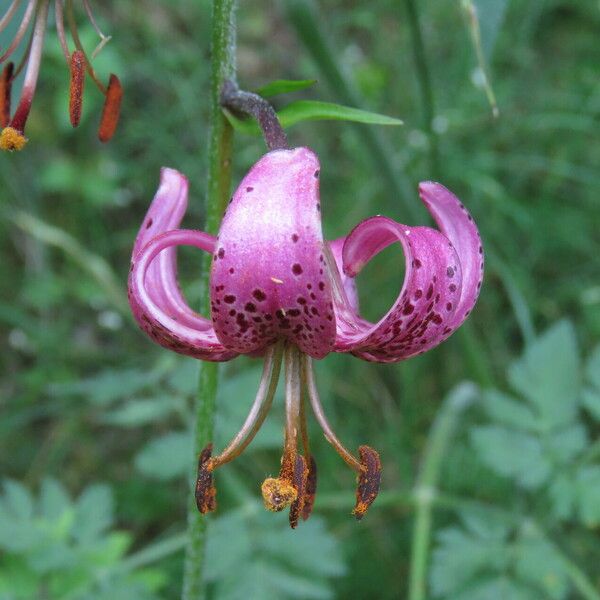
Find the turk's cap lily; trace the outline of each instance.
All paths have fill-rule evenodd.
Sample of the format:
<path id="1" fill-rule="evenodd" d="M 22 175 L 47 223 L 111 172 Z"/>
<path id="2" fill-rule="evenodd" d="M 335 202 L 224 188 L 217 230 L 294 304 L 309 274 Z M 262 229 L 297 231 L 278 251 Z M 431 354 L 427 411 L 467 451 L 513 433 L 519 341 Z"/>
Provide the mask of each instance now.
<path id="1" fill-rule="evenodd" d="M 275 511 L 291 504 L 291 526 L 315 498 L 316 468 L 303 433 L 304 457 L 295 450 L 298 431 L 306 431 L 300 406 L 305 391 L 327 438 L 358 475 L 356 514 L 360 519 L 378 492 L 381 467 L 378 454 L 368 446 L 360 446 L 358 459 L 342 446 L 325 418 L 316 389 L 311 359 L 320 359 L 332 352 L 348 352 L 368 361 L 397 362 L 436 347 L 461 325 L 476 303 L 483 275 L 483 249 L 475 223 L 461 202 L 446 187 L 430 181 L 419 184 L 419 195 L 439 228 L 405 226 L 381 215 L 360 222 L 347 236 L 327 243 L 322 236 L 319 190 L 320 164 L 315 154 L 307 148 L 270 151 L 252 167 L 235 192 L 223 218 L 217 238 L 201 231 L 177 229 L 187 208 L 188 180 L 174 169 L 162 169 L 160 186 L 136 237 L 129 280 L 129 300 L 138 324 L 154 341 L 171 350 L 205 360 L 226 361 L 240 354 L 265 354 L 265 368 L 257 399 L 242 430 L 222 455 L 213 458 L 209 449 L 200 460 L 198 502 L 202 513 L 215 507 L 211 471 L 242 451 L 255 434 L 268 408 L 270 391 L 278 375 L 282 352 L 286 363 L 286 444 L 280 477 L 267 479 L 262 489 L 267 507 Z M 394 242 L 401 244 L 405 258 L 405 278 L 394 305 L 375 324 L 360 316 L 354 278 L 373 257 Z M 187 304 L 177 284 L 176 246 L 192 245 L 212 254 L 210 281 L 211 317 L 198 315 Z"/>
<path id="2" fill-rule="evenodd" d="M 0 76 L 0 149 L 9 151 L 20 150 L 26 145 L 25 127 L 30 113 L 38 81 L 49 13 L 50 0 L 28 0 L 14 36 L 6 49 L 0 51 L 0 65 L 4 63 Z M 98 134 L 100 141 L 108 142 L 114 134 L 119 117 L 122 94 L 121 84 L 117 76 L 111 73 L 107 86 L 100 81 L 81 43 L 71 0 L 54 0 L 54 8 L 57 36 L 70 73 L 69 113 L 71 124 L 75 127 L 80 123 L 85 77 L 89 76 L 105 98 Z M 22 0 L 13 0 L 0 18 L 0 33 L 17 17 Z M 92 12 L 90 0 L 83 0 L 83 6 L 89 20 L 101 40 L 92 57 L 110 40 L 99 28 Z M 25 70 L 21 94 L 15 110 L 11 115 L 12 86 L 15 80 L 23 69 Z M 17 66 L 9 60 L 21 45 L 25 46 L 23 57 Z M 75 46 L 74 50 L 70 51 L 65 24 L 65 1 L 68 27 Z M 25 41 L 30 27 L 31 31 L 29 41 Z"/>

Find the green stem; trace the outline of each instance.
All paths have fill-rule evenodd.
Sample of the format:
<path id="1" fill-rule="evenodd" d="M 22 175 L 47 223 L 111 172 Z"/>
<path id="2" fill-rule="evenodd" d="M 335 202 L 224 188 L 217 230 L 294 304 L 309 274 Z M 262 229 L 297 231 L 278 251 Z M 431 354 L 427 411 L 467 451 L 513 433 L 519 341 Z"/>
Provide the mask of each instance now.
<path id="1" fill-rule="evenodd" d="M 235 0 L 212 0 L 212 33 L 211 48 L 212 52 L 209 129 L 207 189 L 206 202 L 206 232 L 217 233 L 219 223 L 228 201 L 231 187 L 232 130 L 224 117 L 220 105 L 221 91 L 224 81 L 235 78 Z M 196 475 L 197 458 L 203 448 L 212 440 L 218 375 L 217 364 L 205 362 L 200 364 L 199 386 L 195 409 L 195 458 L 190 474 L 191 483 L 188 510 L 188 541 L 184 571 L 183 600 L 199 600 L 205 597 L 203 570 L 207 518 L 198 513 L 193 492 Z M 209 312 L 208 290 L 209 286 L 210 256 L 205 256 L 201 278 L 202 296 L 201 311 L 205 314 Z"/>
<path id="2" fill-rule="evenodd" d="M 475 396 L 475 390 L 472 384 L 462 384 L 452 392 L 442 406 L 434 423 L 426 445 L 423 461 L 414 492 L 416 500 L 416 514 L 412 542 L 408 600 L 426 600 L 426 583 L 428 555 L 432 524 L 432 509 L 435 497 L 440 468 L 460 415 L 472 402 Z"/>
<path id="3" fill-rule="evenodd" d="M 431 177 L 435 178 L 438 177 L 438 143 L 437 136 L 433 127 L 433 121 L 435 114 L 435 109 L 433 92 L 429 70 L 426 58 L 425 49 L 420 22 L 417 4 L 415 0 L 405 0 L 405 2 L 411 33 L 413 49 L 413 56 L 415 64 L 416 72 L 421 94 L 423 121 L 423 129 L 428 134 L 429 144 Z"/>

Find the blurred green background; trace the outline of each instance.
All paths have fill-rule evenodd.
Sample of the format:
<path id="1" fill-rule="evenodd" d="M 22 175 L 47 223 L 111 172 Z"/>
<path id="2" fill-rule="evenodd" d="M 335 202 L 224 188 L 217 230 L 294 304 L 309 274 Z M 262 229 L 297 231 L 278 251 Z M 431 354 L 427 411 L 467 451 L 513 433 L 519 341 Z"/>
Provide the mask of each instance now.
<path id="1" fill-rule="evenodd" d="M 274 99 L 278 108 L 295 98 L 329 100 L 403 118 L 405 127 L 368 129 L 348 123 L 320 122 L 298 125 L 288 132 L 292 145 L 310 145 L 320 155 L 324 228 L 328 239 L 345 234 L 358 220 L 380 212 L 409 225 L 430 222 L 415 193 L 418 180 L 438 179 L 458 194 L 478 223 L 488 258 L 481 299 L 466 325 L 446 343 L 425 355 L 397 365 L 370 365 L 350 356 L 332 355 L 317 366 L 324 405 L 340 437 L 352 448 L 364 442 L 380 450 L 384 470 L 382 493 L 362 523 L 352 519 L 354 477 L 310 422 L 320 475 L 314 516 L 292 533 L 283 515 L 266 514 L 260 504 L 259 482 L 278 469 L 283 424 L 281 396 L 264 428 L 243 457 L 218 473 L 219 509 L 209 526 L 207 579 L 210 598 L 412 598 L 475 600 L 600 598 L 600 243 L 600 84 L 599 3 L 559 0 L 477 0 L 482 46 L 501 116 L 492 118 L 464 3 L 424 1 L 258 0 L 239 6 L 237 59 L 240 85 L 251 90 L 274 79 L 318 79 L 310 90 Z M 23 153 L 0 156 L 0 337 L 0 473 L 0 599 L 169 599 L 180 597 L 192 426 L 191 406 L 197 383 L 197 363 L 154 346 L 134 325 L 126 304 L 125 285 L 133 239 L 156 188 L 161 165 L 177 168 L 190 176 L 191 196 L 185 226 L 202 228 L 206 157 L 210 9 L 208 2 L 142 0 L 96 4 L 98 22 L 113 38 L 94 63 L 103 78 L 116 71 L 126 88 L 121 123 L 115 139 L 105 147 L 95 139 L 102 99 L 88 83 L 81 127 L 72 131 L 67 113 L 68 75 L 53 29 L 48 34 L 38 92 L 28 126 L 29 144 Z M 217 448 L 241 424 L 257 386 L 261 364 L 249 358 L 223 365 L 217 417 Z M 389 248 L 358 277 L 364 315 L 381 316 L 396 296 L 404 271 L 400 248 Z M 235 181 L 265 152 L 261 139 L 235 135 Z M 192 306 L 199 302 L 198 252 L 185 250 L 178 257 L 185 291 Z M 81 34 L 89 48 L 96 44 L 92 27 L 83 24 Z"/>

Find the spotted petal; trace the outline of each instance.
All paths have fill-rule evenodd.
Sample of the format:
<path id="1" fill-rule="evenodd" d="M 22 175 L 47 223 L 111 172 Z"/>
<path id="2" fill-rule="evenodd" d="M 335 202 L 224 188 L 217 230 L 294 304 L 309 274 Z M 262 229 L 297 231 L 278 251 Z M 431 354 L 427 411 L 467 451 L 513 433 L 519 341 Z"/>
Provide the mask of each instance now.
<path id="1" fill-rule="evenodd" d="M 228 360 L 238 354 L 228 350 L 217 340 L 211 322 L 194 311 L 188 306 L 177 284 L 176 253 L 175 246 L 180 245 L 192 245 L 209 252 L 214 252 L 215 238 L 205 233 L 197 231 L 177 230 L 186 210 L 188 185 L 187 180 L 183 175 L 172 169 L 162 169 L 159 188 L 143 222 L 133 249 L 128 295 L 134 317 L 140 326 L 153 340 L 166 347 L 181 353 L 207 360 Z"/>
<path id="2" fill-rule="evenodd" d="M 235 193 L 221 225 L 211 275 L 211 306 L 216 335 L 225 346 L 241 353 L 253 352 L 273 342 L 280 337 L 286 337 L 298 345 L 300 349 L 315 358 L 321 358 L 332 350 L 335 337 L 335 321 L 330 280 L 327 273 L 324 245 L 322 236 L 318 185 L 319 163 L 314 153 L 305 147 L 291 150 L 279 150 L 268 153 L 252 167 Z"/>
<path id="3" fill-rule="evenodd" d="M 376 324 L 368 323 L 356 314 L 354 320 L 340 319 L 335 350 L 349 351 L 364 359 L 382 362 L 395 362 L 423 352 L 442 342 L 463 322 L 475 303 L 481 283 L 483 259 L 479 235 L 472 219 L 457 198 L 440 184 L 426 183 L 420 186 L 421 197 L 440 228 L 441 232 L 428 227 L 409 227 L 384 217 L 374 217 L 359 224 L 346 239 L 343 249 L 343 270 L 347 276 L 355 277 L 368 261 L 393 242 L 399 242 L 403 249 L 406 263 L 404 284 L 396 301 L 386 315 Z"/>

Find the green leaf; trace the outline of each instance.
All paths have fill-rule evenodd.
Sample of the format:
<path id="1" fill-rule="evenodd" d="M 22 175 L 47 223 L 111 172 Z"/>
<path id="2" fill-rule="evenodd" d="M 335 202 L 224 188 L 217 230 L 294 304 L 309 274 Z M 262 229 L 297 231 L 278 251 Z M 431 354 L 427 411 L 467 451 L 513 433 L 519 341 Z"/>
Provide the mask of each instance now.
<path id="1" fill-rule="evenodd" d="M 112 525 L 113 521 L 114 506 L 112 492 L 109 486 L 101 484 L 95 484 L 86 488 L 77 500 L 76 509 L 76 525 L 74 528 L 74 535 L 81 543 L 89 543 L 101 535 Z"/>
<path id="2" fill-rule="evenodd" d="M 596 391 L 595 389 L 585 389 L 582 393 L 582 404 L 596 421 L 600 421 L 600 391 Z"/>
<path id="3" fill-rule="evenodd" d="M 594 385 L 596 389 L 600 392 L 600 343 L 594 350 L 591 355 L 588 359 L 586 364 L 585 371 L 586 378 Z"/>
<path id="4" fill-rule="evenodd" d="M 537 422 L 536 417 L 532 410 L 522 402 L 500 392 L 492 389 L 484 392 L 483 402 L 483 406 L 489 417 L 495 421 L 513 428 L 531 431 L 537 430 Z"/>
<path id="5" fill-rule="evenodd" d="M 585 448 L 587 444 L 587 434 L 585 428 L 579 424 L 575 424 L 562 430 L 554 432 L 543 440 L 544 452 L 554 464 L 565 464 L 570 462 L 578 456 Z"/>
<path id="6" fill-rule="evenodd" d="M 595 465 L 581 468 L 577 473 L 576 482 L 578 513 L 582 522 L 589 527 L 597 527 L 600 523 L 600 466 Z"/>
<path id="7" fill-rule="evenodd" d="M 4 508 L 9 514 L 18 519 L 27 520 L 32 518 L 34 507 L 33 498 L 25 486 L 19 482 L 14 480 L 4 480 L 4 493 L 3 500 Z"/>
<path id="8" fill-rule="evenodd" d="M 530 435 L 494 425 L 490 426 L 478 427 L 471 431 L 471 440 L 474 448 L 483 462 L 497 473 L 513 479 L 520 485 L 526 488 L 533 489 L 540 487 L 549 477 L 551 470 L 551 465 L 544 455 L 542 446 L 539 440 Z"/>
<path id="9" fill-rule="evenodd" d="M 106 413 L 101 416 L 102 423 L 129 428 L 138 427 L 162 420 L 175 410 L 178 403 L 171 398 L 158 397 L 160 398 L 137 399 L 129 400 L 122 406 Z"/>
<path id="10" fill-rule="evenodd" d="M 185 475 L 190 468 L 193 449 L 192 433 L 186 431 L 172 432 L 156 438 L 145 445 L 135 458 L 135 466 L 139 472 L 154 479 L 166 480 Z"/>
<path id="11" fill-rule="evenodd" d="M 520 600 L 539 600 L 539 596 L 531 593 L 528 588 L 515 582 L 504 576 L 497 576 L 499 577 L 486 578 L 482 581 L 478 581 L 459 594 L 448 597 L 448 600 L 497 600 L 501 599 Z"/>
<path id="12" fill-rule="evenodd" d="M 515 547 L 515 558 L 514 562 L 516 575 L 523 581 L 535 585 L 538 589 L 543 590 L 543 597 L 554 600 L 561 600 L 567 596 L 568 590 L 568 579 L 563 560 L 556 552 L 553 546 L 542 539 L 531 539 L 523 538 Z"/>
<path id="13" fill-rule="evenodd" d="M 565 426 L 575 419 L 581 387 L 580 362 L 575 334 L 572 324 L 567 321 L 561 321 L 547 331 L 525 350 L 524 355 L 509 368 L 508 376 L 511 383 L 531 404 L 538 414 L 541 428 L 548 431 L 556 427 Z"/>
<path id="14" fill-rule="evenodd" d="M 548 489 L 548 494 L 552 504 L 552 514 L 558 519 L 565 520 L 571 518 L 574 512 L 576 495 L 576 489 L 572 477 L 566 474 L 560 474 L 552 481 Z"/>
<path id="15" fill-rule="evenodd" d="M 286 527 L 286 514 L 268 514 L 257 504 L 252 504 L 211 521 L 208 530 L 206 579 L 215 586 L 214 597 L 224 600 L 247 598 L 307 598 L 321 599 L 333 598 L 334 594 L 330 579 L 344 574 L 346 570 L 339 542 L 326 530 L 323 520 L 314 514 L 309 521 L 303 522 L 295 532 Z"/>
<path id="16" fill-rule="evenodd" d="M 54 384 L 50 386 L 50 391 L 54 396 L 69 395 L 81 395 L 86 397 L 93 403 L 99 405 L 107 405 L 117 400 L 126 398 L 152 386 L 158 380 L 162 374 L 156 370 L 148 372 L 135 369 L 119 370 L 107 369 L 90 378 L 67 383 Z"/>
<path id="17" fill-rule="evenodd" d="M 69 496 L 63 485 L 58 481 L 52 478 L 45 478 L 42 483 L 41 489 L 40 506 L 40 511 L 44 518 L 51 521 L 56 519 L 66 510 L 71 509 L 71 501 Z"/>
<path id="18" fill-rule="evenodd" d="M 318 81 L 314 79 L 308 80 L 275 80 L 263 86 L 256 90 L 257 94 L 265 98 L 273 97 L 280 94 L 284 94 L 299 91 L 313 86 Z"/>
<path id="19" fill-rule="evenodd" d="M 395 118 L 341 105 L 326 102 L 306 100 L 300 100 L 289 104 L 280 110 L 278 114 L 282 127 L 286 129 L 296 124 L 307 121 L 328 120 L 337 120 L 376 125 L 393 126 L 403 125 L 402 121 Z M 260 134 L 260 129 L 254 120 L 242 120 L 232 115 L 229 111 L 225 111 L 226 116 L 234 128 L 240 132 L 255 135 Z"/>

